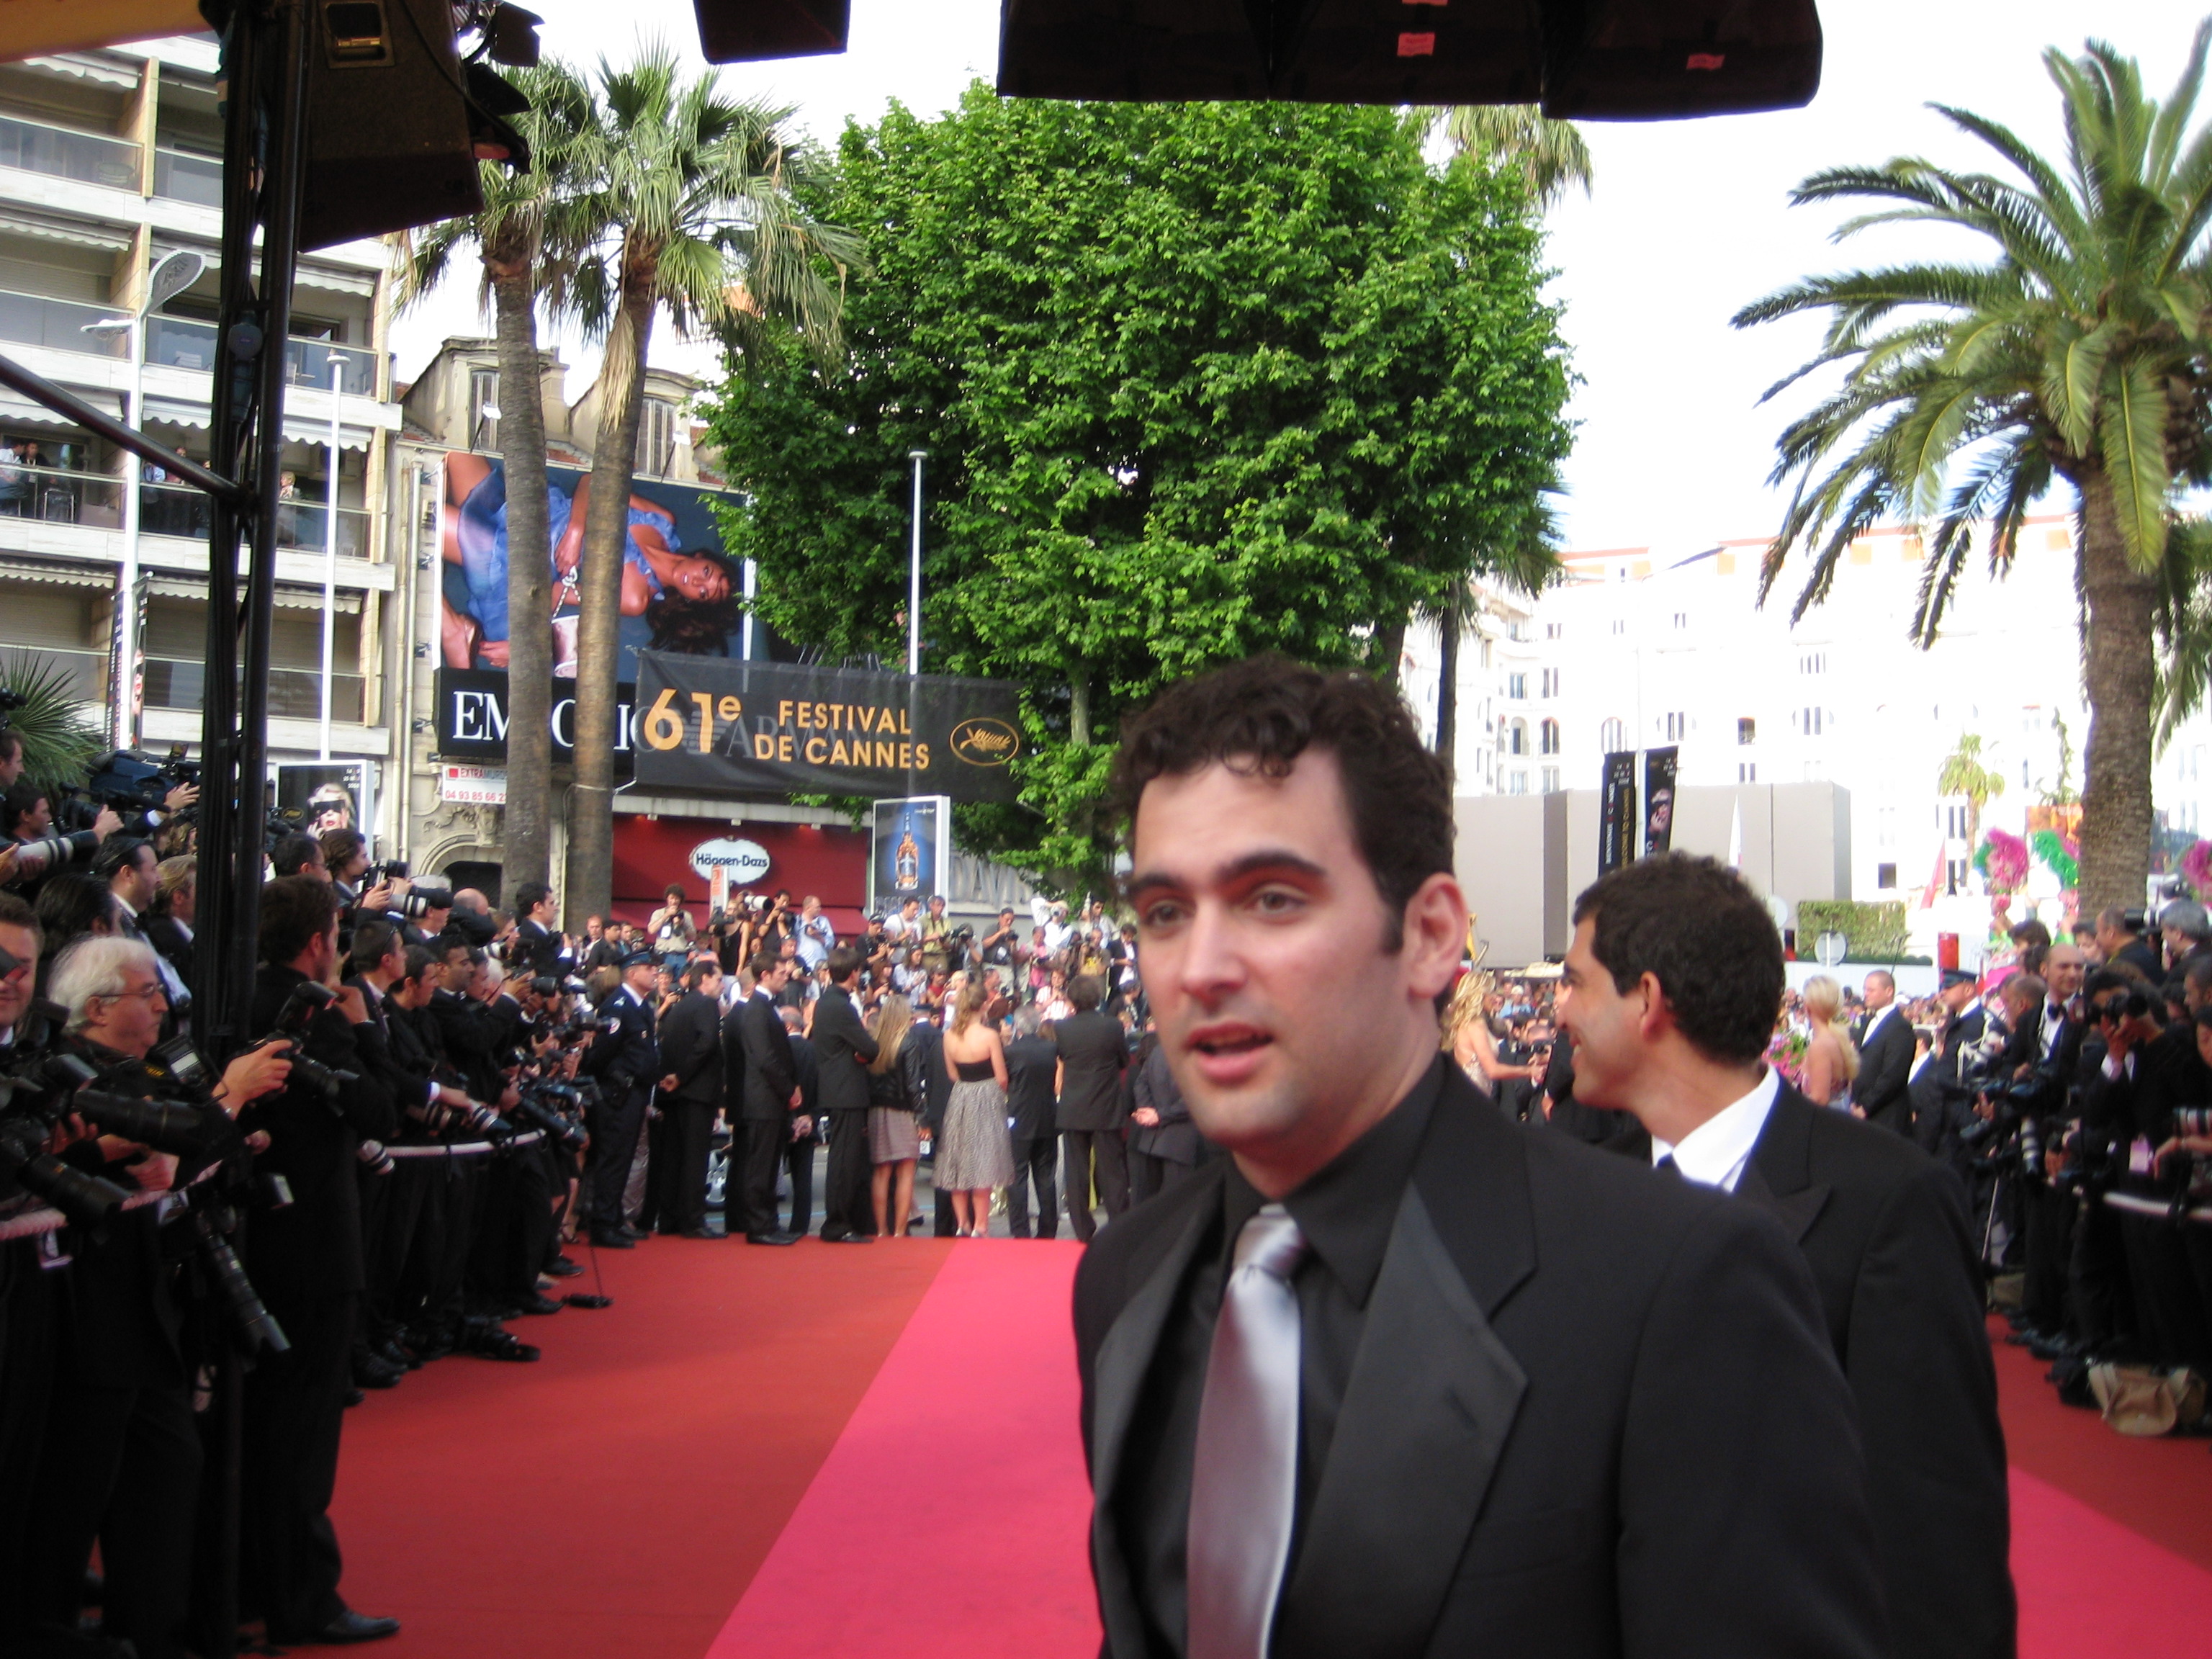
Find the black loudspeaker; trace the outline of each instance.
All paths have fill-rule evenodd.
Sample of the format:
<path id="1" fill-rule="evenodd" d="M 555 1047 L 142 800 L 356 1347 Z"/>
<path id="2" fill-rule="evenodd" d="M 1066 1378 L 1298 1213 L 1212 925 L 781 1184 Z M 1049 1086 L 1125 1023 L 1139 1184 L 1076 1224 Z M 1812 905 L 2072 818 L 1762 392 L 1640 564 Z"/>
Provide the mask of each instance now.
<path id="1" fill-rule="evenodd" d="M 1808 104 L 1820 84 L 1823 42 L 1814 0 L 1547 0 L 1547 64 L 1542 104 L 1544 113 L 1555 118 L 1647 119 L 1773 110 Z"/>
<path id="2" fill-rule="evenodd" d="M 309 0 L 312 28 L 307 103 L 307 160 L 302 196 L 300 246 L 313 249 L 474 212 L 483 205 L 477 162 L 449 0 Z"/>
<path id="3" fill-rule="evenodd" d="M 1538 102 L 1553 115 L 1644 118 L 1776 108 L 1808 101 L 1819 83 L 1820 32 L 1813 0 L 1003 0 L 998 90 L 1012 97 L 1164 100 L 1218 99 L 1429 105 Z"/>
<path id="4" fill-rule="evenodd" d="M 850 0 L 694 0 L 702 52 L 710 62 L 720 64 L 842 52 L 846 50 Z"/>

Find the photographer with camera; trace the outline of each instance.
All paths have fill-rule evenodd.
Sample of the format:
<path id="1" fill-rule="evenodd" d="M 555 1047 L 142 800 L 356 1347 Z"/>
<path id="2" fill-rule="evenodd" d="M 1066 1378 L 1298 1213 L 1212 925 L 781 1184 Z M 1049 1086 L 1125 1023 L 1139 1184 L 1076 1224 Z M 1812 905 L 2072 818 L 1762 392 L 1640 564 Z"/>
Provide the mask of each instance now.
<path id="1" fill-rule="evenodd" d="M 207 1358 L 191 1340 L 185 1310 L 186 1262 L 195 1236 L 180 1195 L 160 1206 L 134 1208 L 70 1237 L 70 1267 L 61 1282 L 55 1385 L 37 1473 L 27 1489 L 27 1506 L 38 1519 L 26 1565 L 32 1623 L 73 1632 L 93 1545 L 100 1542 L 104 1571 L 103 1633 L 148 1656 L 183 1656 L 179 1628 L 187 1610 L 200 1452 L 188 1391 L 196 1369 Z M 279 1044 L 235 1059 L 209 1097 L 183 1093 L 144 1065 L 161 1036 L 165 988 L 154 952 L 140 941 L 110 937 L 81 939 L 58 959 L 52 981 L 55 1000 L 69 1012 L 64 1053 L 82 1062 L 100 1091 L 179 1107 L 179 1150 L 162 1150 L 102 1132 L 96 1109 L 66 1118 L 70 1162 L 143 1192 L 176 1194 L 207 1160 L 183 1146 L 215 1139 L 192 1119 L 240 1107 L 283 1086 L 290 1065 Z"/>
<path id="2" fill-rule="evenodd" d="M 242 1455 L 242 1607 L 264 1617 L 271 1642 L 360 1641 L 396 1633 L 398 1622 L 351 1612 L 337 1592 L 342 1562 L 327 1510 L 334 1486 L 358 1301 L 365 1283 L 356 1169 L 361 1141 L 389 1139 L 398 1121 L 387 1083 L 362 1066 L 356 1033 L 370 1020 L 358 988 L 334 989 L 338 968 L 337 898 L 327 880 L 303 873 L 270 881 L 261 892 L 258 971 L 250 1012 L 252 1029 L 295 1033 L 300 1044 L 287 1088 L 248 1106 L 244 1121 L 271 1138 L 262 1163 L 289 1184 L 291 1204 L 255 1214 L 247 1235 L 246 1268 L 292 1342 L 289 1353 L 265 1356 L 247 1378 Z"/>
<path id="3" fill-rule="evenodd" d="M 2212 1069 L 2208 1069 L 2199 1019 L 2212 1016 L 2212 963 L 2199 957 L 2185 969 L 2179 987 L 2188 1017 L 2172 1024 L 2141 1049 L 2130 1077 L 2112 1079 L 2102 1141 L 2114 1189 L 2172 1206 L 2190 1202 L 2191 1162 L 2170 1152 L 2190 1129 L 2212 1127 Z M 2203 1375 L 2212 1376 L 2212 1328 L 2189 1238 L 2203 1228 L 2174 1225 L 2164 1218 L 2126 1212 L 2105 1218 L 2114 1228 L 2138 1348 L 2153 1365 L 2187 1364 Z"/>

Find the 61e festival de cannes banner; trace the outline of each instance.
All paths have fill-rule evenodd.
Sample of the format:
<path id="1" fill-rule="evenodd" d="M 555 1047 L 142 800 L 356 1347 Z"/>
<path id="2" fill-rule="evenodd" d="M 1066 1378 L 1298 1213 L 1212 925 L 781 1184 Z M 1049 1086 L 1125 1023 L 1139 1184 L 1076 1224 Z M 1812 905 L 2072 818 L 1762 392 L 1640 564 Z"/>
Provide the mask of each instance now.
<path id="1" fill-rule="evenodd" d="M 639 653 L 633 745 L 636 782 L 641 787 L 737 793 L 805 792 L 883 797 L 939 795 L 962 801 L 1014 801 L 1018 793 L 1009 764 L 1023 749 L 1017 695 L 1012 686 L 986 680 L 762 663 L 646 650 Z"/>

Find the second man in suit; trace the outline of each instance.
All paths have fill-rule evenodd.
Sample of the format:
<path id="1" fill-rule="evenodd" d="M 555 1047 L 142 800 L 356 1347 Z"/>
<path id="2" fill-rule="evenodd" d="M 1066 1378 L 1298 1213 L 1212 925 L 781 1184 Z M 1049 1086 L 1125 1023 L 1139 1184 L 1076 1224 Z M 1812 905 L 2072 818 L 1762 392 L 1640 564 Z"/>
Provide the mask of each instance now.
<path id="1" fill-rule="evenodd" d="M 740 1180 L 744 1237 L 749 1243 L 784 1246 L 797 1242 L 798 1234 L 778 1227 L 776 1173 L 792 1139 L 811 1130 L 801 1110 L 803 1102 L 792 1046 L 775 1001 L 791 972 L 791 963 L 773 951 L 757 951 L 750 964 L 756 981 L 753 991 L 735 1012 L 744 1064 L 738 1114 L 745 1139 L 742 1166 L 733 1156 L 731 1178 Z"/>
<path id="2" fill-rule="evenodd" d="M 829 1115 L 830 1140 L 822 1237 L 828 1242 L 865 1242 L 874 1237 L 871 1187 L 872 1170 L 867 1128 L 870 1097 L 867 1066 L 879 1054 L 877 1041 L 865 1028 L 850 992 L 860 963 L 860 953 L 849 945 L 837 945 L 826 957 L 830 981 L 817 1000 L 811 1036 L 820 1066 L 820 1109 Z"/>

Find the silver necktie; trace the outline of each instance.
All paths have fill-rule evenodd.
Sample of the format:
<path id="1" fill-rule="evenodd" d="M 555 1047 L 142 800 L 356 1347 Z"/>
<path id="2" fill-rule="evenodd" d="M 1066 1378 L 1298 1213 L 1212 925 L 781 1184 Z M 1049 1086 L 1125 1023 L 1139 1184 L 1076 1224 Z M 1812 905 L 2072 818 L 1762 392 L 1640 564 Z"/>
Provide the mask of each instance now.
<path id="1" fill-rule="evenodd" d="M 1290 1278 L 1308 1246 L 1282 1205 L 1268 1204 L 1245 1224 L 1239 1236 L 1212 1341 L 1199 1419 L 1187 1540 L 1188 1659 L 1265 1659 L 1291 1540 L 1297 1468 L 1301 1319 Z"/>

